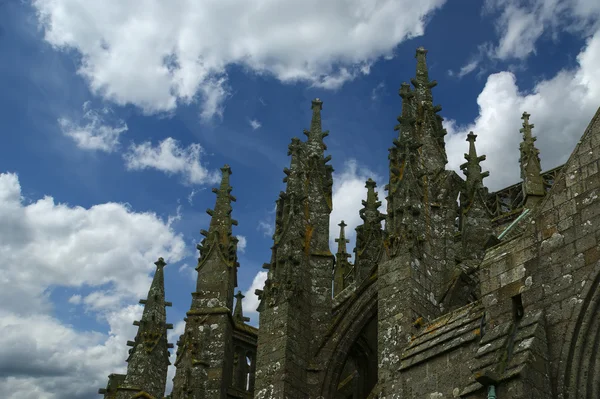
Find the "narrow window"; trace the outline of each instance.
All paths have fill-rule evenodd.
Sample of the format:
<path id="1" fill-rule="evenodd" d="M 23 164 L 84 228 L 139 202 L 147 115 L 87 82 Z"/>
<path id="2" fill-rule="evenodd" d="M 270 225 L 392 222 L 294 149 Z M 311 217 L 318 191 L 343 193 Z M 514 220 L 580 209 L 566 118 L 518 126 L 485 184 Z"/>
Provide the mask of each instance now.
<path id="1" fill-rule="evenodd" d="M 524 307 L 523 307 L 521 294 L 519 294 L 512 297 L 513 311 L 513 316 L 515 321 L 519 320 L 523 317 L 524 313 Z"/>

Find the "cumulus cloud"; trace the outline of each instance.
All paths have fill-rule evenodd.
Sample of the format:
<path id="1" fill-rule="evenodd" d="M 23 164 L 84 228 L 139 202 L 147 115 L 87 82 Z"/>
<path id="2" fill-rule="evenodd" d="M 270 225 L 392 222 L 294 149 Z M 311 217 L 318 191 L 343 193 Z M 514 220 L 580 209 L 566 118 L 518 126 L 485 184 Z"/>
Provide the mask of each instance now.
<path id="1" fill-rule="evenodd" d="M 98 110 L 92 109 L 89 101 L 84 103 L 83 108 L 84 113 L 81 122 L 77 123 L 68 118 L 60 118 L 58 122 L 64 134 L 73 139 L 78 147 L 85 150 L 94 150 L 108 152 L 113 152 L 118 148 L 120 135 L 129 129 L 123 120 L 118 119 L 114 120 L 111 109 L 107 107 Z"/>
<path id="2" fill-rule="evenodd" d="M 563 69 L 551 79 L 538 82 L 530 92 L 523 92 L 518 88 L 514 74 L 507 72 L 496 73 L 489 76 L 484 88 L 478 97 L 479 115 L 474 122 L 465 126 L 457 126 L 451 119 L 445 123 L 450 134 L 446 138 L 449 166 L 459 172 L 459 165 L 464 162 L 463 154 L 467 151 L 466 134 L 471 130 L 478 135 L 476 143 L 479 154 L 487 154 L 487 160 L 481 166 L 490 172 L 490 177 L 484 181 L 490 189 L 496 190 L 519 181 L 519 144 L 523 138 L 519 131 L 522 122 L 520 118 L 524 110 L 531 114 L 530 121 L 535 124 L 534 133 L 537 137 L 536 145 L 541 150 L 542 167 L 546 170 L 559 165 L 565 162 L 600 104 L 600 31 L 587 41 L 586 46 L 577 57 L 578 65 L 575 69 Z"/>
<path id="3" fill-rule="evenodd" d="M 359 211 L 362 207 L 362 200 L 366 200 L 367 194 L 367 190 L 364 183 L 370 178 L 376 181 L 379 200 L 383 203 L 379 210 L 384 214 L 386 211 L 387 203 L 385 199 L 386 195 L 384 188 L 386 183 L 384 179 L 365 167 L 360 166 L 356 160 L 350 160 L 345 163 L 341 173 L 335 172 L 333 177 L 334 181 L 333 190 L 333 210 L 330 217 L 330 246 L 333 252 L 337 249 L 337 245 L 334 240 L 339 236 L 339 224 L 343 219 L 347 226 L 345 230 L 346 236 L 350 241 L 349 250 L 354 247 L 355 239 L 355 228 L 363 222 L 359 215 Z"/>
<path id="4" fill-rule="evenodd" d="M 382 56 L 389 56 L 400 42 L 423 34 L 428 16 L 444 4 L 446 0 L 385 0 L 375 3 L 358 0 L 334 0 L 324 3 L 319 0 L 266 2 L 259 4 L 242 0 L 226 2 L 198 2 L 178 0 L 174 3 L 151 0 L 143 2 L 125 2 L 113 0 L 92 4 L 84 0 L 33 0 L 45 40 L 57 49 L 68 51 L 76 50 L 81 56 L 78 73 L 85 78 L 93 92 L 120 105 L 134 104 L 148 113 L 172 111 L 180 104 L 189 104 L 202 97 L 201 116 L 206 119 L 223 113 L 223 101 L 228 95 L 226 67 L 235 63 L 258 73 L 267 73 L 284 82 L 304 81 L 315 86 L 334 89 L 360 74 L 368 73 L 370 63 Z M 239 21 L 232 30 L 231 21 Z"/>
<path id="5" fill-rule="evenodd" d="M 264 286 L 265 282 L 267 278 L 267 271 L 259 271 L 255 276 L 250 286 L 243 294 L 246 297 L 243 299 L 242 306 L 245 317 L 250 317 L 250 324 L 258 327 L 259 316 L 257 310 L 260 302 L 257 295 L 254 294 L 257 289 L 262 290 Z"/>
<path id="6" fill-rule="evenodd" d="M 496 22 L 496 29 L 500 35 L 499 44 L 488 47 L 489 55 L 501 59 L 508 59 L 512 58 L 523 59 L 535 51 L 536 42 L 547 32 L 553 36 L 560 30 L 566 30 L 586 36 L 593 34 L 599 28 L 600 18 L 600 3 L 596 0 L 534 0 L 525 2 L 518 0 L 486 0 L 484 12 L 489 13 L 499 11 L 500 14 Z"/>
<path id="7" fill-rule="evenodd" d="M 160 256 L 171 262 L 180 260 L 185 254 L 183 238 L 168 227 L 166 223 L 153 213 L 136 213 L 123 204 L 111 203 L 96 205 L 88 209 L 56 203 L 52 197 L 48 196 L 28 204 L 24 203 L 18 178 L 15 174 L 5 173 L 0 175 L 0 218 L 3 222 L 0 226 L 0 256 L 5 260 L 0 303 L 11 303 L 13 310 L 20 309 L 24 311 L 45 306 L 45 301 L 40 301 L 40 297 L 48 286 L 76 287 L 86 285 L 97 287 L 109 284 L 113 293 L 127 294 L 138 296 L 144 294 L 151 281 L 147 273 L 155 268 L 152 263 Z M 22 300 L 14 301 L 16 292 Z"/>
<path id="8" fill-rule="evenodd" d="M 20 398 L 53 399 L 84 399 L 96 393 L 98 388 L 106 386 L 107 376 L 110 372 L 124 372 L 126 367 L 127 347 L 122 344 L 135 335 L 135 328 L 132 323 L 141 313 L 141 306 L 131 306 L 106 315 L 106 320 L 111 328 L 108 335 L 92 332 L 80 332 L 47 315 L 37 314 L 22 316 L 4 310 L 0 311 L 0 393 L 3 398 L 14 399 Z"/>
<path id="9" fill-rule="evenodd" d="M 109 203 L 85 208 L 56 203 L 50 196 L 28 202 L 23 198 L 18 178 L 15 174 L 5 173 L 0 176 L 0 254 L 5 263 L 0 281 L 0 394 L 3 398 L 70 399 L 88 398 L 106 384 L 107 375 L 112 372 L 124 372 L 128 348 L 122 344 L 135 336 L 135 328 L 131 322 L 141 315 L 141 305 L 127 305 L 126 301 L 145 297 L 151 280 L 149 274 L 154 269 L 153 262 L 161 255 L 169 262 L 177 262 L 185 256 L 183 238 L 172 230 L 167 224 L 153 213 L 138 213 L 121 204 Z M 52 287 L 85 288 L 92 291 L 88 295 L 74 294 L 66 301 L 72 305 L 82 305 L 110 328 L 108 334 L 91 331 L 80 331 L 51 316 L 52 305 L 48 293 Z"/>
<path id="10" fill-rule="evenodd" d="M 170 137 L 160 142 L 157 146 L 153 146 L 151 142 L 145 142 L 141 144 L 132 144 L 127 152 L 123 156 L 128 170 L 134 170 L 155 169 L 170 174 L 178 174 L 182 175 L 186 184 L 202 184 L 215 183 L 220 180 L 220 174 L 214 171 L 210 171 L 201 163 L 202 147 L 196 143 L 192 144 L 187 147 L 182 147 L 178 141 Z"/>

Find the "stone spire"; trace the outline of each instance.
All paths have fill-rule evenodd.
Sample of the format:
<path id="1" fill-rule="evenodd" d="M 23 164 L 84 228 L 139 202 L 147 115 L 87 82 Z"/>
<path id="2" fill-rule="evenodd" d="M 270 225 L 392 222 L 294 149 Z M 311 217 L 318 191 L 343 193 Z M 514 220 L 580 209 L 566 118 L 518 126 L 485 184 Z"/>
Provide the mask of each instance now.
<path id="1" fill-rule="evenodd" d="M 336 262 L 334 270 L 334 297 L 338 294 L 346 287 L 346 283 L 345 279 L 350 270 L 351 266 L 348 259 L 351 255 L 347 253 L 346 244 L 350 242 L 349 240 L 345 238 L 345 227 L 347 226 L 343 220 L 338 225 L 340 228 L 340 236 L 334 240 L 338 245 L 338 249 L 336 255 Z"/>
<path id="2" fill-rule="evenodd" d="M 477 136 L 471 131 L 467 136 L 467 140 L 469 143 L 469 153 L 464 155 L 464 157 L 467 162 L 461 165 L 460 168 L 462 170 L 466 177 L 467 195 L 472 196 L 475 190 L 483 188 L 483 178 L 488 177 L 490 172 L 483 172 L 479 162 L 487 160 L 485 155 L 478 156 L 475 147 L 475 141 Z"/>
<path id="3" fill-rule="evenodd" d="M 378 199 L 378 195 L 376 191 L 376 183 L 370 178 L 366 181 L 367 195 L 367 199 L 362 201 L 363 208 L 358 212 L 364 223 L 356 228 L 355 263 L 355 279 L 359 285 L 370 273 L 376 266 L 381 258 L 383 250 L 384 233 L 380 223 L 386 218 L 379 210 L 381 203 Z"/>
<path id="4" fill-rule="evenodd" d="M 322 131 L 321 122 L 322 101 L 316 98 L 311 104 L 312 114 L 310 129 L 303 131 L 308 138 L 305 143 L 296 138 L 292 139 L 288 153 L 291 157 L 290 167 L 285 169 L 286 193 L 280 193 L 276 211 L 276 225 L 271 261 L 266 267 L 270 271 L 263 290 L 258 290 L 260 301 L 260 325 L 258 346 L 270 348 L 258 353 L 257 366 L 256 397 L 292 397 L 306 384 L 307 354 L 312 352 L 319 339 L 325 335 L 331 318 L 332 306 L 332 271 L 335 258 L 329 247 L 329 218 L 332 208 L 332 167 L 327 164 L 331 157 L 324 155 L 325 145 L 323 140 L 328 133 Z M 293 342 L 289 336 L 282 337 L 280 332 L 282 328 L 298 332 Z M 307 397 L 318 396 L 316 392 L 308 392 Z M 272 367 L 276 362 L 282 365 L 277 370 Z M 292 374 L 299 378 L 286 378 Z"/>
<path id="5" fill-rule="evenodd" d="M 310 130 L 304 130 L 304 134 L 308 137 L 308 141 L 309 145 L 314 146 L 317 153 L 323 154 L 323 151 L 327 149 L 326 145 L 324 144 L 323 139 L 330 133 L 327 131 L 323 132 L 321 124 L 321 114 L 322 106 L 323 102 L 318 98 L 311 101 L 312 116 L 311 121 Z"/>
<path id="6" fill-rule="evenodd" d="M 235 321 L 242 323 L 250 321 L 250 317 L 244 317 L 243 314 L 242 301 L 245 296 L 243 295 L 241 291 L 237 291 L 239 292 L 235 295 L 236 301 L 235 308 L 233 316 Z"/>
<path id="7" fill-rule="evenodd" d="M 164 279 L 163 269 L 166 264 L 162 257 L 155 262 L 156 270 L 147 298 L 139 301 L 144 307 L 141 321 L 135 321 L 133 324 L 139 327 L 135 340 L 126 342 L 131 348 L 129 352 L 127 373 L 122 384 L 117 389 L 115 399 L 128 399 L 135 395 L 146 394 L 156 398 L 163 398 L 166 384 L 168 366 L 170 365 L 168 349 L 174 346 L 167 343 L 167 330 L 173 328 L 172 324 L 166 324 L 166 306 L 171 306 L 170 302 L 165 302 Z"/>
<path id="8" fill-rule="evenodd" d="M 200 233 L 205 237 L 197 247 L 200 253 L 197 269 L 198 273 L 196 294 L 203 293 L 193 297 L 197 299 L 192 304 L 192 309 L 207 307 L 205 301 L 211 301 L 218 300 L 221 305 L 229 309 L 233 309 L 233 291 L 237 284 L 237 245 L 238 239 L 232 235 L 232 224 L 237 226 L 238 222 L 231 218 L 232 208 L 231 203 L 236 201 L 235 197 L 231 195 L 230 176 L 232 172 L 228 164 L 221 168 L 222 176 L 220 187 L 212 190 L 217 196 L 214 209 L 207 209 L 206 213 L 212 216 L 208 231 L 202 229 Z M 221 255 L 218 257 L 212 255 L 217 253 Z M 223 271 L 228 278 L 223 278 Z M 210 291 L 206 287 L 211 287 Z"/>
<path id="9" fill-rule="evenodd" d="M 523 181 L 523 194 L 525 198 L 525 207 L 529 208 L 535 205 L 545 194 L 544 182 L 541 173 L 541 165 L 539 155 L 539 151 L 534 144 L 537 138 L 532 135 L 532 130 L 535 125 L 529 123 L 530 114 L 524 112 L 522 116 L 523 122 L 522 127 L 520 131 L 523 135 L 523 140 L 520 145 L 520 161 L 521 177 Z"/>
<path id="10" fill-rule="evenodd" d="M 237 285 L 237 238 L 232 235 L 232 225 L 238 225 L 231 217 L 232 209 L 231 203 L 236 198 L 230 194 L 232 190 L 230 183 L 231 170 L 229 166 L 221 167 L 222 177 L 219 188 L 212 189 L 217 196 L 214 209 L 208 209 L 207 213 L 211 216 L 209 231 L 201 230 L 200 233 L 205 237 L 197 247 L 200 253 L 196 269 L 198 273 L 196 291 L 192 293 L 192 305 L 187 313 L 185 331 L 178 344 L 177 357 L 175 364 L 177 370 L 174 378 L 172 399 L 205 398 L 221 398 L 231 384 L 233 361 L 232 337 L 234 327 L 232 321 L 234 290 Z"/>
<path id="11" fill-rule="evenodd" d="M 421 153 L 423 143 L 417 132 L 415 113 L 415 103 L 416 99 L 415 92 L 410 90 L 409 84 L 402 83 L 399 93 L 402 98 L 402 114 L 397 120 L 401 123 L 394 128 L 400 132 L 398 139 L 394 140 L 394 146 L 390 150 L 389 158 L 390 162 L 390 181 L 386 188 L 388 189 L 388 207 L 386 227 L 390 241 L 389 247 L 393 255 L 397 250 L 399 241 L 421 235 L 417 231 L 422 224 L 418 219 L 423 207 L 423 186 L 422 178 L 425 173 Z"/>
<path id="12" fill-rule="evenodd" d="M 486 159 L 485 155 L 478 156 L 475 145 L 477 135 L 470 131 L 466 138 L 469 143 L 469 153 L 464 155 L 466 162 L 459 167 L 466 176 L 465 189 L 460 196 L 460 204 L 461 210 L 460 219 L 461 239 L 463 250 L 462 260 L 475 259 L 481 260 L 484 254 L 484 248 L 492 233 L 491 219 L 491 215 L 487 207 L 486 202 L 488 191 L 483 183 L 483 179 L 489 176 L 489 172 L 483 172 L 480 163 Z"/>
<path id="13" fill-rule="evenodd" d="M 426 56 L 428 52 L 424 47 L 417 48 L 415 57 L 417 60 L 416 77 L 410 80 L 414 85 L 420 100 L 431 104 L 433 100 L 431 89 L 437 85 L 437 81 L 430 81 L 428 71 L 426 60 Z"/>
<path id="14" fill-rule="evenodd" d="M 445 151 L 445 145 L 444 138 L 446 131 L 442 125 L 443 118 L 436 114 L 443 108 L 439 105 L 433 105 L 433 98 L 431 89 L 437 85 L 436 80 L 430 81 L 426 60 L 427 50 L 420 46 L 416 51 L 415 57 L 417 60 L 416 77 L 410 80 L 415 89 L 415 115 L 417 123 L 417 134 L 421 139 L 423 143 L 422 153 L 424 162 L 423 163 L 425 170 L 429 175 L 437 175 L 443 171 L 447 162 L 447 155 Z"/>

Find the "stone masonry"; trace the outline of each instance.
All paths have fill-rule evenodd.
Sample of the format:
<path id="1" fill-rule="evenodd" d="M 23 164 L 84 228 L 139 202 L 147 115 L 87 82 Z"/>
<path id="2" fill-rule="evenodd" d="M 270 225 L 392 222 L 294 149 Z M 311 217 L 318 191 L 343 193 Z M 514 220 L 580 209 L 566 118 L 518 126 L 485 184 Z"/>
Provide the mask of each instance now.
<path id="1" fill-rule="evenodd" d="M 177 343 L 173 392 L 166 397 L 174 399 L 278 398 L 285 399 L 365 399 L 369 398 L 478 399 L 600 399 L 600 109 L 596 113 L 566 164 L 543 173 L 528 112 L 522 114 L 520 157 L 521 181 L 491 194 L 483 181 L 491 172 L 481 170 L 486 157 L 477 153 L 475 132 L 468 133 L 464 164 L 460 166 L 464 177 L 448 169 L 440 105 L 434 105 L 425 49 L 418 48 L 415 78 L 400 86 L 402 109 L 395 129 L 399 133 L 388 153 L 387 213 L 382 214 L 374 180 L 368 179 L 357 234 L 354 263 L 349 261 L 345 225 L 341 220 L 335 257 L 329 247 L 329 227 L 332 204 L 332 173 L 321 124 L 322 100 L 313 99 L 310 129 L 304 131 L 306 141 L 294 137 L 289 145 L 290 167 L 284 169 L 286 188 L 276 200 L 276 218 L 271 260 L 263 266 L 269 273 L 263 289 L 256 291 L 260 299 L 260 329 L 250 326 L 242 310 L 243 294 L 233 295 L 237 282 L 237 240 L 233 235 L 231 169 L 225 165 L 214 209 L 207 211 L 212 219 L 199 248 L 197 287 L 186 320 L 185 331 Z M 169 362 L 166 319 L 163 271 L 165 264 L 161 257 L 148 295 L 135 340 L 128 342 L 131 347 L 126 374 L 110 374 L 106 388 L 99 391 L 107 399 L 163 399 Z"/>

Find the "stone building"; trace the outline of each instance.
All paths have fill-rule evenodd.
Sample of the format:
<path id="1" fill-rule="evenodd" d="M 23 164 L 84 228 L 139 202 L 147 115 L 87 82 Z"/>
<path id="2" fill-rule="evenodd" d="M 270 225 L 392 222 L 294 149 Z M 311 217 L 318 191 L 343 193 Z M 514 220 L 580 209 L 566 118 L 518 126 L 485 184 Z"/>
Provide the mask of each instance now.
<path id="1" fill-rule="evenodd" d="M 462 177 L 448 169 L 440 107 L 433 103 L 432 90 L 437 84 L 429 79 L 424 48 L 418 48 L 416 77 L 401 85 L 402 110 L 396 130 L 400 133 L 389 151 L 389 176 L 386 214 L 380 213 L 375 181 L 368 179 L 357 234 L 354 261 L 350 262 L 343 220 L 335 256 L 329 246 L 329 226 L 332 207 L 332 172 L 321 126 L 322 101 L 312 101 L 312 118 L 305 142 L 295 137 L 289 146 L 290 167 L 284 169 L 286 188 L 276 201 L 276 223 L 267 282 L 259 294 L 260 330 L 245 324 L 239 292 L 234 309 L 237 266 L 236 240 L 232 233 L 230 169 L 225 166 L 214 210 L 207 210 L 213 219 L 199 248 L 198 280 L 174 362 L 176 371 L 171 399 L 230 398 L 322 398 L 326 399 L 403 398 L 500 398 L 600 399 L 600 202 L 597 197 L 600 191 L 600 109 L 595 115 L 566 164 L 543 173 L 528 113 L 524 112 L 520 152 L 521 182 L 491 194 L 486 188 L 481 164 L 486 158 L 476 152 L 476 134 L 468 133 Z M 136 339 L 132 342 L 126 375 L 110 375 L 107 388 L 100 391 L 106 398 L 162 398 L 169 362 L 163 281 L 163 261 L 159 260 L 144 312 Z"/>

